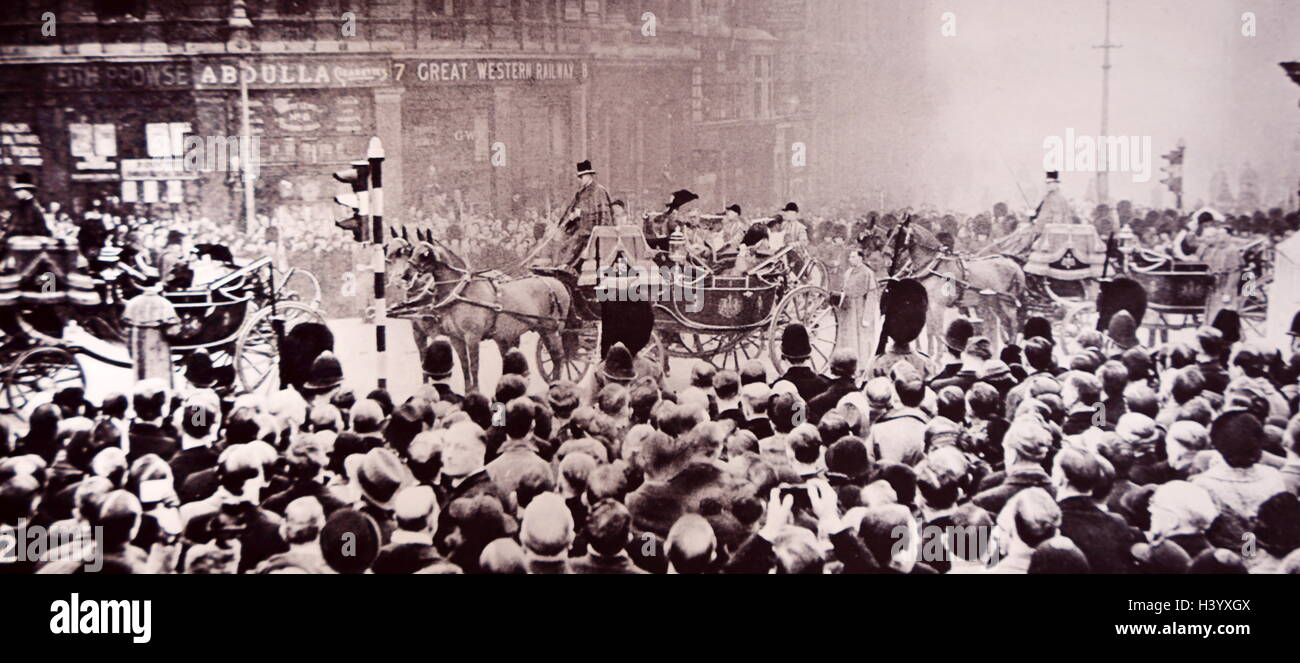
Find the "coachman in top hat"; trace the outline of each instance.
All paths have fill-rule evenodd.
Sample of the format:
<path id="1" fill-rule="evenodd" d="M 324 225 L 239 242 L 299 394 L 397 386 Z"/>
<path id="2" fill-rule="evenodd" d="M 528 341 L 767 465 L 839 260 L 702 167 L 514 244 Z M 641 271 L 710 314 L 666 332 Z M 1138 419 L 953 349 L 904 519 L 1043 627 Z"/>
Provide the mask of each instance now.
<path id="1" fill-rule="evenodd" d="M 577 175 L 582 185 L 561 217 L 561 226 L 565 236 L 557 248 L 555 256 L 558 266 L 570 270 L 578 261 L 590 238 L 594 227 L 600 225 L 614 225 L 615 221 L 611 206 L 612 201 L 607 189 L 595 181 L 595 171 L 590 161 L 583 161 L 577 164 Z"/>

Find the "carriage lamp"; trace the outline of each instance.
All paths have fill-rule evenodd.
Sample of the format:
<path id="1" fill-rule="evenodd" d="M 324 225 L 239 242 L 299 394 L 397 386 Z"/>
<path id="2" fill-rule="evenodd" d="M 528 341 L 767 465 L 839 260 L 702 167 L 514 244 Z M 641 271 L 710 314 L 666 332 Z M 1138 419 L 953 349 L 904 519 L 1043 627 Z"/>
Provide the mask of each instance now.
<path id="1" fill-rule="evenodd" d="M 669 239 L 669 257 L 672 262 L 677 263 L 685 262 L 685 238 L 679 227 L 674 230 Z"/>

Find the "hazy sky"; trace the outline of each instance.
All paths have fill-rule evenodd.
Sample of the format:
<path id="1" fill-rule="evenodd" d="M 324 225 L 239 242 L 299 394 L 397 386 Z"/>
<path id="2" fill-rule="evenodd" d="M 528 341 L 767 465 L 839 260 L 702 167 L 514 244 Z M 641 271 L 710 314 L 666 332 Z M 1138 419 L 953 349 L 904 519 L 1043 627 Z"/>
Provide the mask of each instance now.
<path id="1" fill-rule="evenodd" d="M 873 3 L 873 38 L 881 41 L 872 58 L 924 56 L 923 66 L 879 65 L 879 84 L 867 92 L 878 100 L 871 108 L 880 113 L 879 98 L 904 97 L 892 110 L 912 116 L 910 120 L 863 118 L 869 141 L 908 151 L 908 159 L 890 158 L 889 171 L 872 173 L 872 185 L 907 188 L 942 206 L 969 209 L 999 200 L 1022 206 L 1012 173 L 1016 173 L 1031 202 L 1037 203 L 1043 171 L 1044 138 L 1074 132 L 1096 136 L 1100 130 L 1102 50 L 1092 48 L 1103 40 L 1105 0 L 864 0 Z M 1248 162 L 1259 173 L 1262 193 L 1270 203 L 1294 190 L 1300 173 L 1300 88 L 1287 79 L 1278 62 L 1300 59 L 1300 0 L 1112 0 L 1111 39 L 1123 47 L 1112 50 L 1109 135 L 1151 137 L 1151 181 L 1134 184 L 1132 173 L 1111 173 L 1111 197 L 1149 205 L 1162 177 L 1160 155 L 1172 149 L 1180 137 L 1186 140 L 1185 207 L 1210 196 L 1209 181 L 1216 169 L 1225 168 L 1235 195 L 1242 167 Z M 1063 187 L 1068 196 L 1083 198 L 1093 174 L 1062 172 Z M 1242 36 L 1243 12 L 1254 12 L 1256 37 Z M 945 11 L 955 15 L 955 36 L 942 36 Z"/>

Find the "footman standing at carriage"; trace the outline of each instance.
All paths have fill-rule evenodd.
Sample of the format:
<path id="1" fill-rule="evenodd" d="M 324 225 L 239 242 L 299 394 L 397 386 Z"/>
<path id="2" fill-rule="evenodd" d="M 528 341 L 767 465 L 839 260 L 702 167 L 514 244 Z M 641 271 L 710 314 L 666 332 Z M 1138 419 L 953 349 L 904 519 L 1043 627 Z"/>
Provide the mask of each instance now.
<path id="1" fill-rule="evenodd" d="M 557 247 L 555 254 L 557 265 L 570 271 L 578 261 L 590 238 L 593 228 L 599 225 L 614 225 L 615 221 L 612 209 L 612 200 L 607 189 L 595 181 L 595 171 L 590 161 L 583 161 L 577 164 L 577 175 L 582 185 L 561 217 L 561 228 L 564 236 Z"/>
<path id="2" fill-rule="evenodd" d="M 880 286 L 874 272 L 864 261 L 865 255 L 863 251 L 855 249 L 849 252 L 848 262 L 849 266 L 843 276 L 844 300 L 840 306 L 845 321 L 837 326 L 836 348 L 850 350 L 859 358 L 859 368 L 865 373 L 867 359 L 873 357 L 877 335 L 880 306 Z"/>
<path id="3" fill-rule="evenodd" d="M 133 375 L 137 382 L 152 378 L 161 380 L 170 390 L 173 386 L 173 370 L 170 346 L 166 336 L 179 330 L 180 321 L 176 309 L 161 293 L 160 279 L 155 269 L 144 274 L 143 291 L 128 301 L 122 316 L 129 333 L 129 351 L 133 361 Z"/>

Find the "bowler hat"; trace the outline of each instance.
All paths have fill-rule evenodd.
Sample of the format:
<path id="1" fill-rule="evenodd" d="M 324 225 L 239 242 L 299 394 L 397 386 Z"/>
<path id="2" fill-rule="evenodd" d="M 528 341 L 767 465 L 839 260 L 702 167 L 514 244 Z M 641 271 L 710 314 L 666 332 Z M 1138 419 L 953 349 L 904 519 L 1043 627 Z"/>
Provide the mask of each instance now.
<path id="1" fill-rule="evenodd" d="M 338 359 L 332 351 L 326 350 L 317 356 L 313 361 L 310 368 L 307 381 L 304 386 L 310 390 L 326 391 L 340 385 L 343 381 L 343 373 L 341 365 Z"/>
<path id="2" fill-rule="evenodd" d="M 357 474 L 358 483 L 363 494 L 381 508 L 391 508 L 393 499 L 398 491 L 407 483 L 408 474 L 400 459 L 391 451 L 386 448 L 378 447 L 369 450 L 362 459 Z"/>
<path id="3" fill-rule="evenodd" d="M 794 202 L 790 202 L 781 210 L 784 212 L 799 213 L 800 210 L 798 205 Z"/>
<path id="4" fill-rule="evenodd" d="M 811 357 L 812 351 L 807 329 L 800 323 L 792 323 L 783 328 L 781 343 L 781 353 L 783 357 L 793 361 L 802 361 Z"/>
<path id="5" fill-rule="evenodd" d="M 342 508 L 335 511 L 330 515 L 321 531 L 320 540 L 322 554 L 326 562 L 332 569 L 341 574 L 360 574 L 367 570 L 378 554 L 381 543 L 379 527 L 370 516 L 350 508 Z"/>
<path id="6" fill-rule="evenodd" d="M 453 368 L 453 350 L 449 340 L 444 336 L 437 336 L 430 344 L 424 353 L 423 362 L 423 370 L 426 376 L 435 380 L 444 380 L 450 378 Z"/>
<path id="7" fill-rule="evenodd" d="M 740 206 L 736 204 L 734 204 L 727 207 L 725 211 L 731 212 L 735 212 L 738 216 L 742 215 L 742 210 Z"/>
<path id="8" fill-rule="evenodd" d="M 945 345 L 955 354 L 959 354 L 963 352 L 969 339 L 973 336 L 975 332 L 973 324 L 967 319 L 959 316 L 950 322 L 945 333 L 944 340 Z"/>

